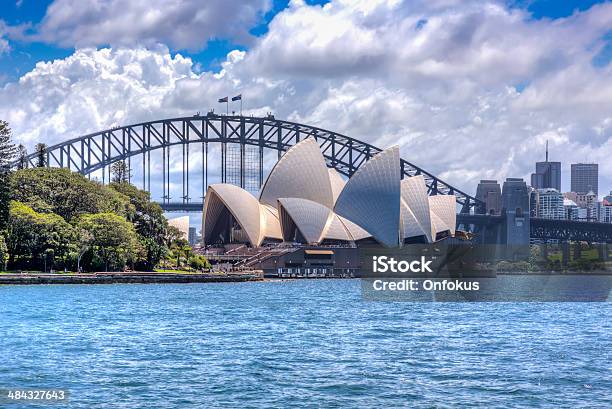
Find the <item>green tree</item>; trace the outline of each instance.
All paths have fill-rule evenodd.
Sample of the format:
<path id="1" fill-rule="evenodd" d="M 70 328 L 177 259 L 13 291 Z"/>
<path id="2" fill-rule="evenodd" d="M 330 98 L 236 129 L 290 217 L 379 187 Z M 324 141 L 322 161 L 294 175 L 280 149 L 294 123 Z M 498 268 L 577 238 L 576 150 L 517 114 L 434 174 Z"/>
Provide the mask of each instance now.
<path id="1" fill-rule="evenodd" d="M 75 251 L 76 234 L 74 228 L 58 215 L 50 213 L 49 214 L 39 213 L 23 203 L 12 201 L 10 207 L 10 215 L 6 241 L 9 254 L 8 264 L 11 268 L 34 269 L 42 269 L 48 260 L 47 254 L 52 253 L 62 268 L 66 267 L 70 260 L 70 254 Z"/>
<path id="2" fill-rule="evenodd" d="M 181 268 L 183 257 L 187 263 L 189 258 L 192 253 L 192 249 L 187 240 L 182 238 L 172 242 L 170 249 L 171 249 L 171 253 L 176 260 L 176 268 Z"/>
<path id="3" fill-rule="evenodd" d="M 82 214 L 88 214 L 112 212 L 130 219 L 135 210 L 130 204 L 128 198 L 114 190 L 97 182 L 91 181 L 82 175 L 72 172 L 68 169 L 48 168 L 31 168 L 14 172 L 11 176 L 12 199 L 24 203 L 41 213 L 55 213 L 62 217 L 68 222 Z"/>
<path id="4" fill-rule="evenodd" d="M 3 235 L 0 235 L 0 271 L 2 271 L 6 269 L 6 264 L 8 260 L 9 255 L 8 254 L 8 249 L 6 245 L 5 240 Z"/>
<path id="5" fill-rule="evenodd" d="M 140 238 L 141 243 L 145 250 L 146 256 L 144 260 L 136 265 L 136 269 L 143 270 L 152 271 L 165 256 L 168 251 L 167 243 L 168 223 L 160 206 L 150 200 L 150 194 L 127 183 L 114 183 L 109 186 L 118 192 L 128 198 L 135 211 L 131 220 Z"/>
<path id="6" fill-rule="evenodd" d="M 95 271 L 112 271 L 123 270 L 128 264 L 132 265 L 144 256 L 144 251 L 139 242 L 138 237 L 133 225 L 124 218 L 116 214 L 110 213 L 102 213 L 98 214 L 89 214 L 80 216 L 75 223 L 78 228 L 87 231 L 92 237 L 90 249 L 85 254 L 83 258 L 83 263 L 88 265 L 89 269 Z"/>
<path id="7" fill-rule="evenodd" d="M 183 239 L 179 242 L 178 252 L 176 253 L 179 255 L 178 260 L 179 268 L 180 266 L 181 257 L 184 257 L 185 263 L 185 264 L 189 264 L 188 263 L 189 258 L 193 255 L 193 250 L 191 246 L 189 244 L 187 240 Z"/>
<path id="8" fill-rule="evenodd" d="M 112 175 L 111 180 L 114 183 L 128 183 L 130 174 L 130 170 L 125 161 L 119 161 L 111 164 L 111 171 Z"/>
<path id="9" fill-rule="evenodd" d="M 211 265 L 205 257 L 201 255 L 194 255 L 189 258 L 189 266 L 193 269 L 199 271 L 206 269 L 210 269 Z"/>
<path id="10" fill-rule="evenodd" d="M 36 167 L 43 168 L 41 167 L 45 167 L 48 165 L 47 160 L 47 145 L 43 143 L 38 143 L 36 146 L 36 156 L 37 160 L 36 163 Z"/>
<path id="11" fill-rule="evenodd" d="M 27 154 L 27 150 L 24 146 L 20 144 L 17 148 L 17 169 L 26 169 L 28 166 Z"/>
<path id="12" fill-rule="evenodd" d="M 168 226 L 166 237 L 166 242 L 168 247 L 171 248 L 175 242 L 184 238 L 183 234 L 177 227 L 173 226 Z"/>
<path id="13" fill-rule="evenodd" d="M 12 132 L 9 125 L 6 121 L 0 120 L 0 168 L 6 168 L 9 163 L 10 163 L 17 153 L 17 149 L 12 142 Z"/>
<path id="14" fill-rule="evenodd" d="M 0 120 L 0 236 L 6 228 L 9 216 L 9 211 L 11 192 L 9 182 L 9 165 L 15 156 L 17 152 L 15 145 L 11 142 L 12 136 L 11 130 L 7 122 Z"/>
<path id="15" fill-rule="evenodd" d="M 0 169 L 0 236 L 2 235 L 7 226 L 9 215 L 9 205 L 11 197 L 11 194 L 8 181 L 8 174 L 3 172 Z"/>
<path id="16" fill-rule="evenodd" d="M 86 252 L 90 250 L 94 242 L 94 238 L 92 234 L 88 231 L 81 228 L 78 233 L 77 248 L 77 272 L 81 272 L 82 267 L 81 265 L 81 261 Z"/>
<path id="17" fill-rule="evenodd" d="M 184 237 L 183 233 L 177 228 L 173 226 L 168 226 L 166 237 L 166 242 L 169 249 L 166 259 L 169 263 L 175 264 L 175 268 L 180 268 L 182 259 L 185 255 L 185 260 L 187 261 L 192 252 L 192 249 L 188 242 Z"/>

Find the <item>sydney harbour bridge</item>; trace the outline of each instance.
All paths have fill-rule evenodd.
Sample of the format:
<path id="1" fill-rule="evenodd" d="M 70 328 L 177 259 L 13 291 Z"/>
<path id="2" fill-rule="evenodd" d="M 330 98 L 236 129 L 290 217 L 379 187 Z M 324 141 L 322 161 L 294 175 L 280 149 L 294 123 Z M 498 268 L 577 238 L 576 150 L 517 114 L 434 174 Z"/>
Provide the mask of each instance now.
<path id="1" fill-rule="evenodd" d="M 273 115 L 261 117 L 209 114 L 165 119 L 107 129 L 76 138 L 45 148 L 45 166 L 66 168 L 84 175 L 99 175 L 103 184 L 111 181 L 111 164 L 122 161 L 126 162 L 128 169 L 140 168 L 139 181 L 130 176 L 130 182 L 151 192 L 152 160 L 157 161 L 161 151 L 161 166 L 161 183 L 162 194 L 159 203 L 165 211 L 202 212 L 203 200 L 209 181 L 209 164 L 220 162 L 221 183 L 234 183 L 244 188 L 254 176 L 259 188 L 264 179 L 264 152 L 275 151 L 279 159 L 288 148 L 306 138 L 313 137 L 319 144 L 328 165 L 349 178 L 364 163 L 382 150 L 378 147 L 332 131 L 298 123 L 276 119 Z M 430 195 L 444 194 L 455 195 L 459 210 L 458 224 L 469 230 L 502 229 L 505 222 L 504 217 L 476 214 L 482 203 L 474 197 L 440 179 L 424 169 L 401 158 L 401 177 L 423 175 Z M 612 224 L 591 223 L 530 218 L 530 235 L 532 239 L 612 243 Z M 201 150 L 201 191 L 190 192 L 190 173 L 189 158 L 196 148 Z M 171 163 L 176 160 L 180 157 L 181 175 L 179 186 L 181 192 L 179 200 L 171 200 L 170 186 L 177 183 L 171 180 Z M 28 166 L 35 167 L 39 160 L 39 153 L 33 153 L 20 160 Z M 210 146 L 221 147 L 214 154 L 210 154 Z M 192 201 L 190 196 L 194 194 L 202 200 Z M 256 162 L 254 175 L 249 166 Z M 152 151 L 158 155 L 152 159 Z"/>

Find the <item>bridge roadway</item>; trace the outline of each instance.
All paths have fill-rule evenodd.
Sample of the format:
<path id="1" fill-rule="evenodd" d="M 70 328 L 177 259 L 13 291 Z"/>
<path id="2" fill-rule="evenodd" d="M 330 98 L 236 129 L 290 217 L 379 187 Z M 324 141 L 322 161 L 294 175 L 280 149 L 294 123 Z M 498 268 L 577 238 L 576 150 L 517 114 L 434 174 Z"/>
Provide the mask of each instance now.
<path id="1" fill-rule="evenodd" d="M 539 218 L 529 218 L 530 226 L 530 238 L 537 240 L 558 240 L 563 242 L 572 241 L 581 241 L 593 243 L 612 243 L 612 223 L 606 223 L 586 222 L 567 220 L 559 220 Z M 505 215 L 497 216 L 473 214 L 457 214 L 457 225 L 470 225 L 479 227 L 494 228 L 502 228 L 506 220 Z"/>
<path id="2" fill-rule="evenodd" d="M 594 243 L 612 243 L 612 224 L 606 223 L 585 222 L 565 220 L 556 220 L 537 218 L 530 218 L 530 239 L 545 240 L 576 241 L 582 241 Z M 457 225 L 470 225 L 476 227 L 501 228 L 505 222 L 505 216 L 496 216 L 473 214 L 459 213 L 457 216 Z M 190 202 L 186 203 L 178 202 L 159 204 L 165 212 L 203 212 L 203 202 Z"/>

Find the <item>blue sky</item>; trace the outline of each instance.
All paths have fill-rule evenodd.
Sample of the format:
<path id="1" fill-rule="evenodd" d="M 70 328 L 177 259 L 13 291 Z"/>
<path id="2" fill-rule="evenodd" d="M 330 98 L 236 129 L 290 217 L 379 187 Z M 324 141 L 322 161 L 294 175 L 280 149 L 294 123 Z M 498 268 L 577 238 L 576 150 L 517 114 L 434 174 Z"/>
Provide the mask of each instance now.
<path id="1" fill-rule="evenodd" d="M 11 42 L 11 52 L 6 55 L 0 56 L 0 84 L 9 80 L 13 80 L 32 69 L 38 61 L 46 61 L 64 58 L 74 53 L 74 47 L 63 47 L 50 43 L 22 41 Z M 8 0 L 0 0 L 3 4 L 0 20 L 4 20 L 8 25 L 15 26 L 23 24 L 27 24 L 34 28 L 44 19 L 47 8 L 54 0 L 24 0 L 20 1 Z M 229 51 L 236 49 L 247 49 L 245 45 L 226 39 L 214 39 L 208 41 L 203 49 L 199 50 L 171 49 L 192 58 L 195 63 L 199 63 L 202 70 L 218 70 L 221 62 Z M 286 8 L 288 4 L 288 0 L 273 0 L 269 11 L 262 14 L 257 22 L 249 31 L 255 36 L 260 36 L 267 32 L 268 24 L 278 12 Z M 324 4 L 328 1 L 308 0 L 307 4 Z M 100 44 L 97 46 L 107 46 L 107 44 Z"/>
<path id="2" fill-rule="evenodd" d="M 11 51 L 0 56 L 0 84 L 13 80 L 31 70 L 38 61 L 47 61 L 64 58 L 74 53 L 74 47 L 62 47 L 52 42 L 24 41 L 11 41 Z M 507 6 L 528 10 L 534 19 L 555 19 L 567 17 L 576 11 L 583 11 L 598 3 L 604 3 L 604 0 L 508 0 Z M 45 16 L 47 8 L 54 0 L 1 0 L 3 6 L 0 19 L 10 26 L 16 26 L 25 24 L 31 27 L 28 31 L 33 32 Z M 247 45 L 224 38 L 209 40 L 202 49 L 193 50 L 176 48 L 171 47 L 170 51 L 191 57 L 199 70 L 218 70 L 227 53 L 234 49 L 248 49 Z M 288 0 L 273 0 L 270 10 L 262 14 L 255 25 L 248 30 L 255 36 L 261 36 L 267 32 L 269 22 L 281 11 L 288 6 Z M 608 47 L 594 62 L 600 65 L 608 63 L 612 55 L 612 28 L 608 38 Z M 328 1 L 308 0 L 306 4 L 324 4 Z M 99 47 L 108 45 L 98 43 Z"/>

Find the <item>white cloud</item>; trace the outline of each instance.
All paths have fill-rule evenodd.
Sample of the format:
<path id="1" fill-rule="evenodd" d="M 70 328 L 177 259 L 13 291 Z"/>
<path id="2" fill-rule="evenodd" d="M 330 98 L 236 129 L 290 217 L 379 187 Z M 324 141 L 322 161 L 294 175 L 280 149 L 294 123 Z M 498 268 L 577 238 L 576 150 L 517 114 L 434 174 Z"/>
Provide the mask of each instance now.
<path id="1" fill-rule="evenodd" d="M 164 43 L 175 49 L 202 49 L 209 40 L 219 38 L 228 39 L 243 43 L 249 42 L 251 38 L 248 30 L 258 23 L 264 13 L 271 7 L 270 0 L 209 0 L 205 1 L 191 0 L 133 0 L 129 1 L 111 0 L 102 2 L 94 0 L 55 0 L 48 8 L 46 14 L 38 28 L 38 33 L 34 38 L 68 47 L 98 46 L 102 45 L 125 46 L 150 45 L 158 43 Z"/>
<path id="2" fill-rule="evenodd" d="M 6 53 L 10 52 L 11 48 L 9 42 L 7 38 L 9 34 L 9 28 L 1 19 L 0 22 L 0 56 L 1 56 Z"/>
<path id="3" fill-rule="evenodd" d="M 472 193 L 479 178 L 528 177 L 535 161 L 543 158 L 545 139 L 550 141 L 552 159 L 564 161 L 564 187 L 568 188 L 569 163 L 579 161 L 599 161 L 602 190 L 612 188 L 612 113 L 612 66 L 594 67 L 591 61 L 603 46 L 602 39 L 612 20 L 612 4 L 596 5 L 589 10 L 561 20 L 534 20 L 522 10 L 509 10 L 496 3 L 440 1 L 431 2 L 333 2 L 324 6 L 308 6 L 296 1 L 273 19 L 268 32 L 247 51 L 232 51 L 219 72 L 196 73 L 191 60 L 169 53 L 166 48 L 80 50 L 67 59 L 40 64 L 31 72 L 0 90 L 0 117 L 10 120 L 17 136 L 31 145 L 36 141 L 57 142 L 79 134 L 120 124 L 203 111 L 210 107 L 224 108 L 215 102 L 218 97 L 242 92 L 247 113 L 262 114 L 272 110 L 279 117 L 329 128 L 384 147 L 399 142 L 403 157 Z"/>
<path id="4" fill-rule="evenodd" d="M 10 51 L 10 47 L 8 41 L 5 39 L 0 37 L 0 56 L 5 53 L 6 53 Z"/>
<path id="5" fill-rule="evenodd" d="M 59 139 L 134 120 L 149 118 L 153 115 L 159 115 L 161 102 L 165 95 L 173 90 L 175 82 L 180 79 L 194 77 L 191 60 L 178 55 L 172 57 L 166 49 L 151 50 L 139 49 L 132 50 L 82 49 L 65 59 L 38 63 L 32 71 L 21 77 L 17 83 L 9 83 L 0 92 L 1 97 L 0 108 L 1 116 L 10 122 L 15 133 L 21 140 L 30 143 L 37 141 L 52 143 Z"/>

